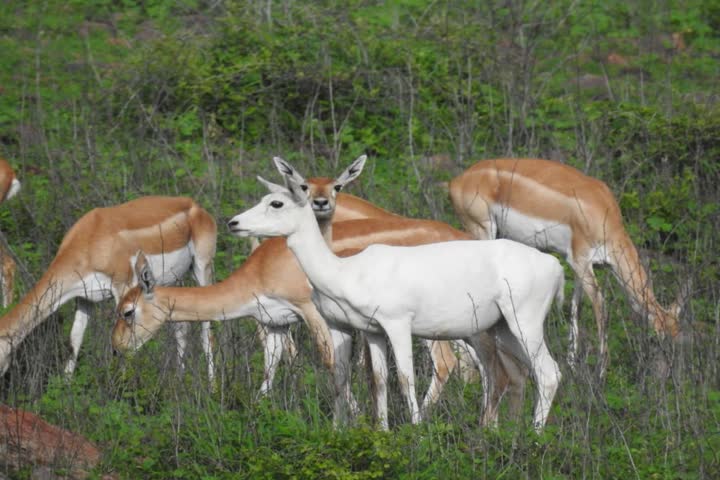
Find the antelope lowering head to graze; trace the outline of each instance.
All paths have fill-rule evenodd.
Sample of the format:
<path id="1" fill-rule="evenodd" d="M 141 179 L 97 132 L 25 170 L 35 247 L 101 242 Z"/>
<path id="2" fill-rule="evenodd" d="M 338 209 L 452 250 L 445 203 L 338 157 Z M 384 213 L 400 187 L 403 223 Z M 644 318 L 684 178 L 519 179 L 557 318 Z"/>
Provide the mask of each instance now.
<path id="1" fill-rule="evenodd" d="M 450 182 L 450 196 L 456 212 L 466 229 L 477 239 L 509 238 L 545 250 L 554 251 L 564 255 L 574 272 L 576 279 L 571 308 L 571 344 L 569 362 L 575 364 L 578 345 L 578 318 L 583 291 L 590 297 L 597 324 L 600 344 L 599 372 L 601 377 L 605 375 L 609 358 L 607 347 L 607 321 L 603 298 L 592 265 L 600 263 L 608 264 L 629 295 L 633 307 L 637 312 L 647 315 L 650 324 L 657 333 L 676 337 L 679 332 L 679 316 L 685 291 L 671 308 L 665 309 L 657 301 L 636 250 L 624 227 L 620 209 L 612 193 L 605 183 L 585 175 L 576 169 L 558 162 L 538 159 L 497 159 L 481 161 Z"/>
<path id="2" fill-rule="evenodd" d="M 3 241 L 0 245 L 0 288 L 3 297 L 2 302 L 3 307 L 8 307 L 13 301 L 13 297 L 14 279 L 16 271 L 16 264 L 11 254 L 7 249 Z M 4 159 L 0 158 L 0 202 L 7 201 L 17 194 L 21 185 L 14 171 L 8 162 Z"/>
<path id="3" fill-rule="evenodd" d="M 159 274 L 158 282 L 162 284 L 176 283 L 192 267 L 197 282 L 202 285 L 210 284 L 212 275 L 212 262 L 216 247 L 216 225 L 213 217 L 190 198 L 152 196 L 140 198 L 117 206 L 94 209 L 80 218 L 66 234 L 53 261 L 37 283 L 7 314 L 0 318 L 0 372 L 5 372 L 10 364 L 12 350 L 39 324 L 66 302 L 74 298 L 78 299 L 74 322 L 71 331 L 72 354 L 64 370 L 69 376 L 74 371 L 79 351 L 90 314 L 92 302 L 113 298 L 118 301 L 127 289 L 137 283 L 133 270 L 134 257 L 140 249 L 146 253 L 148 260 Z M 204 323 L 202 343 L 208 362 L 208 372 L 212 380 L 213 368 L 209 324 Z M 184 353 L 186 325 L 176 331 L 180 362 Z"/>
<path id="4" fill-rule="evenodd" d="M 323 316 L 343 323 L 343 327 L 365 331 L 371 350 L 383 350 L 386 334 L 393 348 L 402 390 L 406 398 L 413 423 L 421 421 L 421 414 L 415 395 L 411 335 L 437 339 L 464 339 L 473 344 L 476 333 L 489 330 L 503 343 L 514 348 L 532 368 L 539 392 L 533 421 L 538 430 L 543 429 L 561 374 L 544 341 L 544 321 L 554 299 L 561 296 L 564 283 L 563 270 L 556 258 L 521 244 L 504 240 L 444 242 L 411 247 L 400 247 L 374 244 L 353 256 L 342 258 L 335 256 L 325 242 L 305 193 L 293 178 L 288 178 L 287 190 L 279 185 L 256 206 L 229 221 L 230 231 L 239 236 L 286 236 L 289 249 L 293 252 L 313 287 L 313 300 Z M 387 368 L 381 356 L 370 355 L 383 361 L 375 370 Z"/>

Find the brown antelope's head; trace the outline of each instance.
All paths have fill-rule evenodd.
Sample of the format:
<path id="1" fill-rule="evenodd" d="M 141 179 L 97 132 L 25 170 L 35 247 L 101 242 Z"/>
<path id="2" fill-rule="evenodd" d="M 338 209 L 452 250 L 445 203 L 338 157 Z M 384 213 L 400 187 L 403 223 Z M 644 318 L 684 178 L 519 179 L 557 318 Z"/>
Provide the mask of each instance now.
<path id="1" fill-rule="evenodd" d="M 122 297 L 116 309 L 117 319 L 112 334 L 112 345 L 115 351 L 121 352 L 134 351 L 138 349 L 155 335 L 160 328 L 169 318 L 169 313 L 155 304 L 154 290 L 156 282 L 150 266 L 144 254 L 139 252 L 135 265 L 135 270 L 139 284 L 132 288 Z"/>
<path id="2" fill-rule="evenodd" d="M 692 285 L 692 281 L 688 278 L 683 283 L 678 294 L 677 298 L 670 307 L 666 309 L 659 307 L 650 315 L 653 322 L 656 332 L 663 332 L 669 335 L 673 339 L 680 341 L 684 341 L 688 338 L 681 334 L 680 321 L 680 316 L 684 307 L 689 300 L 691 295 Z"/>
<path id="3" fill-rule="evenodd" d="M 314 213 L 318 221 L 327 221 L 331 219 L 335 211 L 337 194 L 350 182 L 356 179 L 361 173 L 367 158 L 366 154 L 359 157 L 335 179 L 324 177 L 317 177 L 306 180 L 297 170 L 286 161 L 278 157 L 274 157 L 274 163 L 287 184 L 289 179 L 293 179 L 307 195 Z"/>

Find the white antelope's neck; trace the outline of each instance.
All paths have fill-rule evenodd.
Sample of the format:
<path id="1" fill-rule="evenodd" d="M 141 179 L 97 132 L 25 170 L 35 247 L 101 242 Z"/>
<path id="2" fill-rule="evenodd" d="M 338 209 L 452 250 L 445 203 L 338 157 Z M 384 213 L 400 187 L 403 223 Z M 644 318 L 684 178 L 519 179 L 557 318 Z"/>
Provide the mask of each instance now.
<path id="1" fill-rule="evenodd" d="M 334 254 L 325 240 L 313 215 L 311 222 L 308 218 L 297 231 L 287 237 L 287 245 L 296 257 L 302 268 L 313 286 L 325 292 L 329 292 L 338 282 L 338 278 L 342 271 L 341 260 Z"/>

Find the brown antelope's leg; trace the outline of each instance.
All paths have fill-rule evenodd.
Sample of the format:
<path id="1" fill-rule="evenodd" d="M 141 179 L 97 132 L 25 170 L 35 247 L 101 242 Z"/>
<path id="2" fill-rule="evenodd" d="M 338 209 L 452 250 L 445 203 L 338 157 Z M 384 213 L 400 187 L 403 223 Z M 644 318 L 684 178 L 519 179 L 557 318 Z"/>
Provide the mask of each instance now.
<path id="1" fill-rule="evenodd" d="M 450 342 L 449 341 L 425 340 L 425 344 L 428 346 L 432 360 L 433 374 L 430 386 L 422 403 L 421 410 L 423 418 L 429 409 L 437 402 L 444 387 L 458 362 Z"/>
<path id="2" fill-rule="evenodd" d="M 1 248 L 0 254 L 2 262 L 2 275 L 0 278 L 0 286 L 2 290 L 3 300 L 3 307 L 7 307 L 14 301 L 14 280 L 17 266 L 11 255 L 3 248 Z"/>
<path id="3" fill-rule="evenodd" d="M 312 302 L 308 302 L 300 306 L 303 319 L 308 327 L 312 337 L 320 353 L 324 365 L 333 373 L 335 365 L 334 358 L 334 348 L 331 334 L 325 320 L 320 314 Z"/>
<path id="4" fill-rule="evenodd" d="M 503 371 L 505 375 L 506 382 L 505 386 L 508 398 L 509 407 L 508 411 L 511 421 L 518 421 L 520 418 L 524 401 L 525 389 L 529 375 L 529 371 L 527 367 L 518 360 L 512 354 L 508 354 L 498 349 L 498 356 Z"/>
<path id="5" fill-rule="evenodd" d="M 598 372 L 600 380 L 605 377 L 609 361 L 609 354 L 607 344 L 607 313 L 604 306 L 604 299 L 599 287 L 591 262 L 583 262 L 578 264 L 572 265 L 575 271 L 577 280 L 585 293 L 589 298 L 591 302 L 596 320 L 599 340 L 598 365 Z"/>

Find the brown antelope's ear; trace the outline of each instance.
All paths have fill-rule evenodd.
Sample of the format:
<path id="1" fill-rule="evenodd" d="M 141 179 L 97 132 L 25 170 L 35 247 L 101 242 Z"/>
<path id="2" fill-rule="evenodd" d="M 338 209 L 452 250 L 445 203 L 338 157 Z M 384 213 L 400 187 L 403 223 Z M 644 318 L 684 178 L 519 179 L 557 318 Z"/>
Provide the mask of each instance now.
<path id="1" fill-rule="evenodd" d="M 154 289 L 156 282 L 151 266 L 143 252 L 139 250 L 135 264 L 135 271 L 138 281 L 138 283 L 146 297 L 152 297 L 154 293 Z"/>
<path id="2" fill-rule="evenodd" d="M 288 189 L 285 187 L 274 183 L 269 181 L 258 175 L 256 178 L 261 183 L 272 193 L 288 193 Z"/>
<path id="3" fill-rule="evenodd" d="M 296 183 L 299 184 L 302 191 L 307 191 L 308 188 L 306 180 L 295 168 L 282 158 L 278 157 L 273 157 L 273 161 L 275 164 L 279 172 L 283 177 L 287 186 L 288 178 L 293 178 Z"/>
<path id="4" fill-rule="evenodd" d="M 361 155 L 336 178 L 334 182 L 334 189 L 339 192 L 346 185 L 350 182 L 356 179 L 361 173 L 365 163 L 367 159 L 367 155 Z"/>

